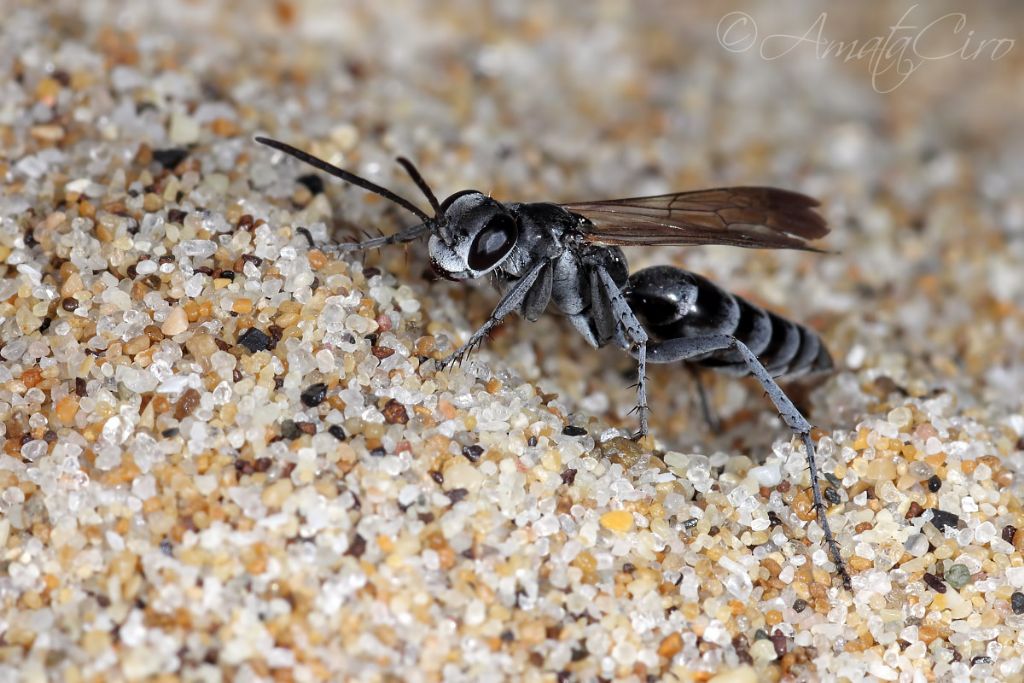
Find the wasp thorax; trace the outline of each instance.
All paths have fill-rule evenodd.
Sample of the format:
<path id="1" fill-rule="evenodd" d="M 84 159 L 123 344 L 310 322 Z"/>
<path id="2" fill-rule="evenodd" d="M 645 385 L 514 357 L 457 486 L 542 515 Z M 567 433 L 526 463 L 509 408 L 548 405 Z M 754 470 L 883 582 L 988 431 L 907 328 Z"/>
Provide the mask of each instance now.
<path id="1" fill-rule="evenodd" d="M 451 279 L 464 279 L 482 276 L 497 267 L 509 254 L 515 246 L 519 236 L 519 228 L 516 218 L 500 203 L 476 191 L 470 191 L 455 194 L 440 205 L 443 211 L 438 227 L 430 237 L 429 248 L 432 266 L 439 275 Z"/>

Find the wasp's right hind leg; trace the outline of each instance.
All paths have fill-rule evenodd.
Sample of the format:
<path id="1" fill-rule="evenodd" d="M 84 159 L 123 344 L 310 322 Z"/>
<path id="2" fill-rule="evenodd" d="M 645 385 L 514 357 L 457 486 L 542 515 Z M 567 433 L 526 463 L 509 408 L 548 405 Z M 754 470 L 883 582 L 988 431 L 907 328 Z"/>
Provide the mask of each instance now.
<path id="1" fill-rule="evenodd" d="M 851 580 L 828 522 L 825 505 L 821 496 L 814 445 L 810 435 L 811 425 L 782 390 L 765 367 L 743 342 L 730 335 L 717 334 L 694 337 L 688 337 L 648 342 L 646 352 L 646 360 L 653 363 L 668 363 L 704 357 L 719 351 L 736 351 L 750 373 L 758 380 L 785 423 L 799 436 L 805 447 L 814 507 L 830 553 L 845 586 L 850 589 Z"/>

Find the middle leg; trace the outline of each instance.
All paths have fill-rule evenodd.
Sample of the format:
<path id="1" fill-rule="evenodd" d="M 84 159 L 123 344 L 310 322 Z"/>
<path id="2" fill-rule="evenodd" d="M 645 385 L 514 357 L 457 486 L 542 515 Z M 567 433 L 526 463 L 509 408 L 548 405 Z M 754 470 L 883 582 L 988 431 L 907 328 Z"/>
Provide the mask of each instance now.
<path id="1" fill-rule="evenodd" d="M 606 269 L 599 266 L 594 269 L 592 276 L 598 280 L 594 289 L 602 293 L 607 299 L 614 325 L 614 337 L 617 344 L 635 357 L 638 365 L 637 402 L 635 409 L 638 414 L 640 426 L 634 438 L 643 438 L 648 432 L 648 416 L 649 412 L 646 387 L 646 371 L 648 336 L 646 332 L 620 289 Z"/>

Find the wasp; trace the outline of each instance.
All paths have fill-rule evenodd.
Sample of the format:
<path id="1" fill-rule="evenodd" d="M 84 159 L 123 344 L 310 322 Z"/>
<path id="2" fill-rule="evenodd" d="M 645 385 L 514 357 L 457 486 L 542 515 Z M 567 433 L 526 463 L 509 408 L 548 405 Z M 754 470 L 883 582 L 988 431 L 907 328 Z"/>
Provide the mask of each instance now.
<path id="1" fill-rule="evenodd" d="M 427 238 L 431 267 L 441 277 L 457 282 L 489 276 L 502 295 L 487 321 L 457 350 L 439 363 L 440 369 L 460 360 L 487 338 L 489 331 L 514 312 L 533 322 L 548 310 L 563 316 L 595 349 L 613 343 L 637 360 L 637 438 L 648 433 L 647 364 L 680 362 L 738 376 L 751 375 L 760 383 L 783 420 L 804 444 L 816 514 L 834 563 L 847 588 L 851 582 L 827 519 L 820 489 L 811 426 L 774 379 L 832 370 L 832 359 L 818 334 L 725 290 L 696 273 L 669 266 L 650 267 L 631 274 L 622 247 L 645 245 L 699 246 L 710 245 L 819 251 L 808 243 L 830 232 L 815 199 L 799 193 L 771 187 L 749 186 L 719 188 L 640 197 L 560 204 L 547 202 L 500 202 L 477 190 L 460 190 L 440 202 L 414 165 L 403 156 L 396 159 L 425 196 L 434 215 L 388 189 L 280 141 L 258 136 L 256 141 L 390 201 L 417 216 L 419 222 L 396 233 L 338 246 L 341 251 L 365 250 Z M 705 416 L 710 415 L 704 390 L 698 385 Z"/>

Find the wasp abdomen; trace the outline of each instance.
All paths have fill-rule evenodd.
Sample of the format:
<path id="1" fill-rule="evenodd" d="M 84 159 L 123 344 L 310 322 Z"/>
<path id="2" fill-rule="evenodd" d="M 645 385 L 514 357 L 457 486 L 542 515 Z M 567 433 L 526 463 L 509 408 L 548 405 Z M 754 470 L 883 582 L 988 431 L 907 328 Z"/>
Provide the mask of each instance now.
<path id="1" fill-rule="evenodd" d="M 625 293 L 630 305 L 652 337 L 662 340 L 721 334 L 732 335 L 747 345 L 773 376 L 794 376 L 832 368 L 832 360 L 819 336 L 804 326 L 794 323 L 726 291 L 700 275 L 668 266 L 657 266 L 638 271 L 630 277 Z M 721 350 L 693 359 L 693 363 L 735 375 L 748 374 L 747 366 L 736 350 Z"/>

